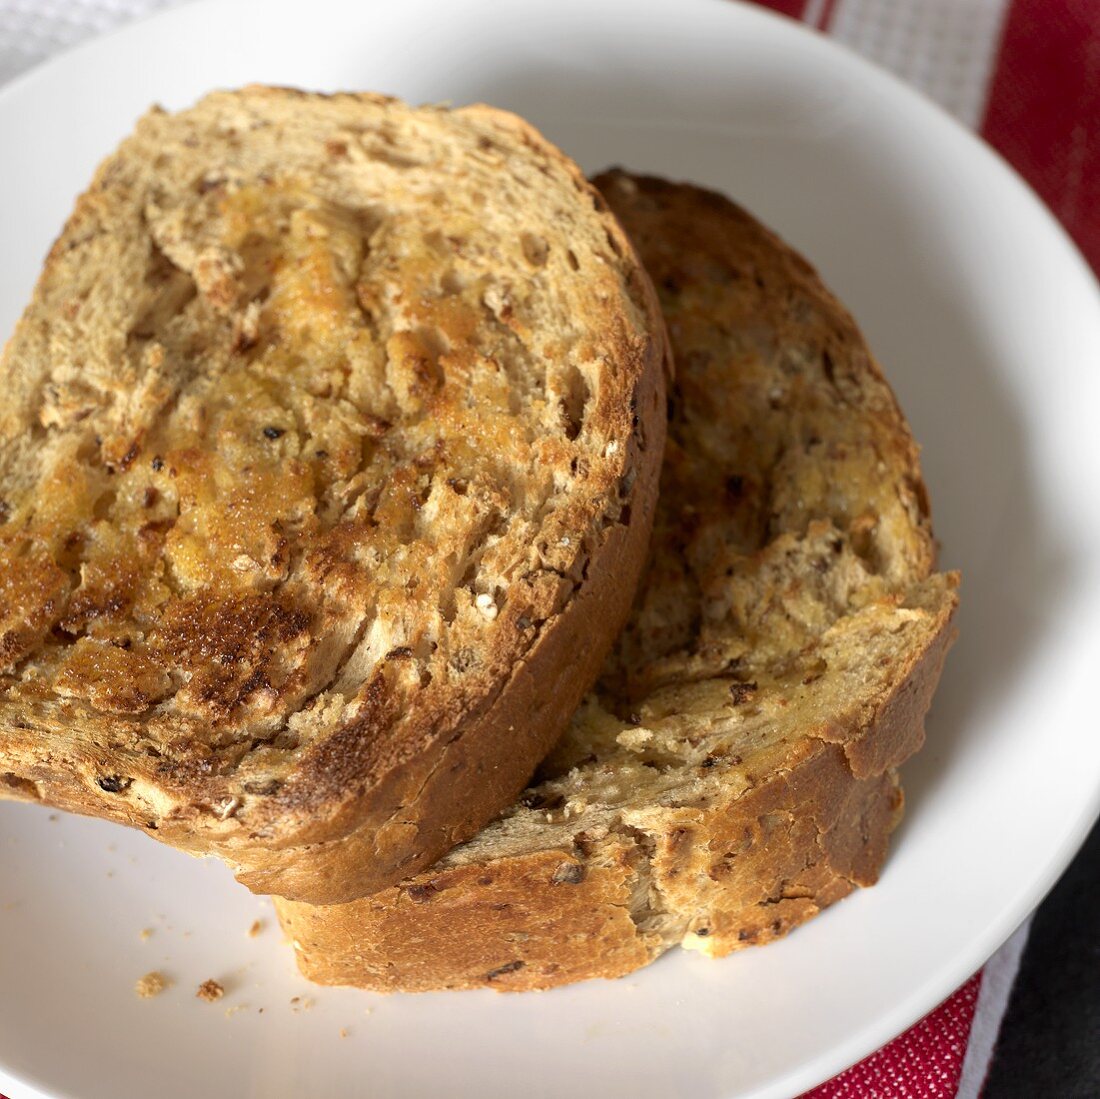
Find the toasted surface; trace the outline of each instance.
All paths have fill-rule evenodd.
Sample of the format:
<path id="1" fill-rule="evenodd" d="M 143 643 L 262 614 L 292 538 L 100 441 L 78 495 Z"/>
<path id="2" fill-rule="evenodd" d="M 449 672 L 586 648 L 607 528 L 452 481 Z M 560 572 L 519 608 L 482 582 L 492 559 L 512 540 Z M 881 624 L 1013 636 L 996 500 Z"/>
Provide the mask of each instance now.
<path id="1" fill-rule="evenodd" d="M 360 897 L 428 864 L 511 802 L 565 725 L 625 618 L 648 541 L 664 435 L 663 326 L 651 287 L 619 225 L 572 163 L 518 118 L 490 108 L 417 109 L 371 94 L 327 96 L 260 87 L 211 95 L 179 115 L 152 110 L 100 169 L 55 246 L 0 368 L 0 792 L 141 826 L 166 843 L 227 858 L 250 888 L 321 902 Z"/>
<path id="2" fill-rule="evenodd" d="M 777 937 L 858 886 L 874 883 L 903 800 L 895 768 L 922 745 L 923 724 L 950 640 L 958 577 L 933 572 L 934 546 L 916 448 L 895 400 L 850 317 L 805 262 L 742 210 L 711 192 L 615 172 L 596 181 L 635 242 L 661 297 L 677 365 L 666 455 L 650 565 L 630 620 L 594 689 L 535 783 L 512 809 L 428 870 L 391 889 L 347 905 L 321 907 L 279 902 L 278 910 L 303 972 L 314 980 L 384 990 L 486 987 L 526 990 L 628 973 L 676 944 L 717 955 Z"/>

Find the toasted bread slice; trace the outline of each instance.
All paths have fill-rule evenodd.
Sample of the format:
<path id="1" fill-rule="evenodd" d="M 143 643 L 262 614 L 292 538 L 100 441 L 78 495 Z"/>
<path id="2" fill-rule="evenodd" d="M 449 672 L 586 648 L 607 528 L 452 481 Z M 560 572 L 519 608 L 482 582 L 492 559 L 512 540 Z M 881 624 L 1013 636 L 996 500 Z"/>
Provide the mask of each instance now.
<path id="1" fill-rule="evenodd" d="M 277 908 L 306 977 L 384 991 L 459 988 L 533 989 L 628 973 L 677 944 L 716 956 L 780 936 L 858 886 L 874 883 L 903 801 L 895 768 L 922 745 L 924 720 L 950 640 L 957 576 L 933 573 L 934 546 L 915 445 L 895 401 L 849 315 L 801 258 L 727 199 L 698 189 L 613 172 L 596 181 L 637 245 L 662 299 L 678 369 L 650 568 L 628 625 L 594 690 L 534 785 L 509 812 L 418 877 L 351 905 L 325 907 L 280 903 Z"/>
<path id="2" fill-rule="evenodd" d="M 179 115 L 153 110 L 98 172 L 53 250 L 0 368 L 0 792 L 134 825 L 187 851 L 221 855 L 249 888 L 317 902 L 345 901 L 389 885 L 432 862 L 512 802 L 567 723 L 626 617 L 648 543 L 664 436 L 663 324 L 650 284 L 619 225 L 573 163 L 520 119 L 490 108 L 417 109 L 374 95 L 323 96 L 257 87 L 213 95 Z"/>

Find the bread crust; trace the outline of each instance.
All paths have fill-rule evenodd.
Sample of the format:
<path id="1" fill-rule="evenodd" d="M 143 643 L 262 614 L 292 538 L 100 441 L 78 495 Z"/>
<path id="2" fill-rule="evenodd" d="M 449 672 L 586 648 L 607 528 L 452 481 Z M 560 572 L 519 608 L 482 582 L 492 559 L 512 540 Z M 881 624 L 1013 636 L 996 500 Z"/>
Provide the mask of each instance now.
<path id="1" fill-rule="evenodd" d="M 371 893 L 429 864 L 511 802 L 561 732 L 625 618 L 648 543 L 664 439 L 667 343 L 656 297 L 628 239 L 575 165 L 524 121 L 489 107 L 415 110 L 379 95 L 324 96 L 260 87 L 213 95 L 179 117 L 152 111 L 98 173 L 53 249 L 0 368 L 12 395 L 0 418 L 0 559 L 8 613 L 0 619 L 0 794 L 127 823 L 188 852 L 222 856 L 250 889 L 329 904 Z M 512 241 L 513 220 L 478 234 L 487 218 L 439 212 L 431 191 L 480 156 L 500 187 L 534 188 L 532 223 Z M 556 352 L 536 322 L 543 306 L 569 318 Z"/>
<path id="2" fill-rule="evenodd" d="M 800 257 L 728 200 L 693 187 L 613 172 L 597 181 L 636 242 L 663 298 L 679 371 L 650 571 L 602 679 L 536 785 L 513 811 L 425 873 L 352 904 L 328 907 L 276 902 L 303 974 L 320 983 L 409 992 L 448 988 L 539 989 L 631 972 L 677 944 L 716 957 L 779 937 L 853 890 L 876 881 L 904 801 L 897 770 L 924 742 L 924 722 L 951 642 L 958 576 L 933 573 L 933 541 L 915 447 L 894 399 L 847 313 Z M 820 478 L 815 455 L 823 444 L 834 468 L 850 461 L 842 450 L 859 442 L 884 456 Z M 767 426 L 756 424 L 781 379 L 796 393 Z M 709 399 L 724 388 L 745 402 L 731 426 L 719 421 L 731 405 Z M 759 526 L 749 483 L 764 468 L 773 481 L 755 491 L 770 527 Z M 751 596 L 739 610 L 736 582 L 743 571 L 751 581 Z M 707 554 L 719 565 L 696 564 L 687 581 L 679 562 Z M 831 496 L 833 478 L 856 485 L 843 500 Z M 819 622 L 839 586 L 847 602 Z M 789 455 L 805 438 L 809 455 L 801 466 Z M 799 514 L 827 504 L 831 519 Z M 733 479 L 735 500 L 714 495 Z M 801 495 L 778 520 L 793 485 Z M 832 437 L 823 439 L 822 417 L 834 419 Z M 724 526 L 723 508 L 745 512 Z M 861 560 L 837 565 L 854 546 Z M 684 525 L 698 527 L 694 541 L 684 541 Z"/>

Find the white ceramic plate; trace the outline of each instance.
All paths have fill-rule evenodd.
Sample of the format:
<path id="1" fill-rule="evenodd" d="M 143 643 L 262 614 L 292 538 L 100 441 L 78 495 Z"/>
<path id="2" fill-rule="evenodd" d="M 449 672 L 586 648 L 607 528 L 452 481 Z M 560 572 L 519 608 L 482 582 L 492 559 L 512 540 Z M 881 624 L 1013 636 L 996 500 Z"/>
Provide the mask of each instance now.
<path id="1" fill-rule="evenodd" d="M 811 257 L 861 320 L 922 442 L 945 564 L 965 570 L 960 632 L 930 723 L 927 749 L 905 769 L 910 807 L 879 886 L 849 899 L 783 942 L 714 963 L 679 951 L 631 978 L 524 997 L 470 993 L 384 999 L 350 991 L 313 989 L 296 976 L 266 903 L 237 887 L 222 866 L 197 862 L 121 829 L 12 804 L 0 810 L 0 1091 L 91 1099 L 415 1097 L 419 1096 L 788 1097 L 842 1069 L 907 1027 L 972 973 L 1040 899 L 1073 853 L 1097 813 L 1100 778 L 1095 692 L 1100 612 L 1100 462 L 1095 415 L 1100 403 L 1100 307 L 1093 279 L 1048 214 L 995 156 L 914 93 L 834 46 L 779 19 L 719 0 L 392 1 L 311 0 L 310 4 L 235 2 L 188 6 L 71 53 L 0 93 L 0 247 L 0 332 L 9 332 L 51 239 L 96 163 L 152 100 L 181 107 L 211 87 L 263 80 L 320 88 L 370 88 L 421 100 L 487 100 L 523 112 L 590 170 L 612 163 L 702 182 L 739 198 Z M 156 967 L 178 982 L 158 999 L 137 1001 L 133 981 Z M 193 988 L 210 976 L 227 986 L 221 1004 L 200 1003 Z M 267 921 L 258 938 L 245 935 L 254 918 Z"/>

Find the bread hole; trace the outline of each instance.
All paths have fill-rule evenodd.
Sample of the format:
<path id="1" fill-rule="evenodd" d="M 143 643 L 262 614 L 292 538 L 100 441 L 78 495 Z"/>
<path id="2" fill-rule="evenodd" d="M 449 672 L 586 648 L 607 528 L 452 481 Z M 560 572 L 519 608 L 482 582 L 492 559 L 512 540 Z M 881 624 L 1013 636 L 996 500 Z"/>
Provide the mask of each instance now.
<path id="1" fill-rule="evenodd" d="M 521 233 L 521 247 L 525 258 L 532 266 L 539 267 L 545 266 L 549 253 L 549 245 L 545 238 L 529 232 Z"/>
<path id="2" fill-rule="evenodd" d="M 688 746 L 684 745 L 683 754 L 667 747 L 646 746 L 638 755 L 639 761 L 645 766 L 661 774 L 682 769 L 685 765 L 689 751 Z"/>
<path id="3" fill-rule="evenodd" d="M 114 504 L 118 493 L 112 488 L 105 491 L 100 494 L 95 501 L 92 513 L 94 521 L 104 521 L 108 519 Z"/>
<path id="4" fill-rule="evenodd" d="M 236 249 L 243 265 L 239 277 L 243 300 L 261 303 L 267 301 L 270 295 L 271 275 L 276 263 L 278 243 L 269 237 L 254 231 L 249 231 Z"/>
<path id="5" fill-rule="evenodd" d="M 579 436 L 583 427 L 585 410 L 590 397 L 590 392 L 587 381 L 582 372 L 575 366 L 568 364 L 563 372 L 560 382 L 564 386 L 560 399 L 560 408 L 563 431 L 568 440 L 573 441 Z"/>
<path id="6" fill-rule="evenodd" d="M 441 277 L 440 282 L 440 289 L 443 294 L 451 296 L 460 294 L 465 288 L 465 281 L 459 273 L 452 268 L 445 271 Z"/>
<path id="7" fill-rule="evenodd" d="M 144 278 L 144 284 L 152 290 L 152 300 L 127 334 L 127 344 L 144 342 L 151 339 L 198 294 L 197 286 L 191 275 L 173 263 L 154 242 L 151 247 Z"/>
<path id="8" fill-rule="evenodd" d="M 440 328 L 433 326 L 421 326 L 415 330 L 416 337 L 424 351 L 431 358 L 433 367 L 438 371 L 438 360 L 450 350 L 449 340 Z"/>
<path id="9" fill-rule="evenodd" d="M 410 900 L 418 904 L 426 903 L 437 893 L 442 892 L 442 888 L 439 884 L 438 879 L 422 884 L 415 884 L 404 887 L 406 893 Z"/>
<path id="10" fill-rule="evenodd" d="M 0 773 L 0 784 L 15 793 L 18 797 L 37 801 L 41 799 L 41 794 L 36 783 L 13 773 Z"/>
<path id="11" fill-rule="evenodd" d="M 444 375 L 439 360 L 450 348 L 444 334 L 435 326 L 420 326 L 414 329 L 395 332 L 387 342 L 387 379 L 398 398 L 406 408 L 416 406 L 444 384 Z"/>
<path id="12" fill-rule="evenodd" d="M 500 977 L 520 970 L 524 968 L 526 963 L 521 960 L 515 960 L 491 970 L 486 973 L 485 978 L 488 981 L 494 981 Z"/>
<path id="13" fill-rule="evenodd" d="M 441 256 L 449 256 L 451 251 L 450 246 L 444 233 L 437 228 L 426 233 L 423 238 L 425 245 L 432 251 Z"/>
<path id="14" fill-rule="evenodd" d="M 106 775 L 97 777 L 96 782 L 97 786 L 104 792 L 110 794 L 122 794 L 126 792 L 132 784 L 132 778 L 116 775 Z"/>
<path id="15" fill-rule="evenodd" d="M 616 257 L 620 259 L 623 257 L 623 251 L 621 246 L 615 235 L 609 230 L 606 235 L 609 246 Z"/>
<path id="16" fill-rule="evenodd" d="M 801 680 L 802 685 L 807 686 L 818 680 L 825 674 L 828 669 L 828 665 L 825 659 L 818 657 L 808 665 L 804 671 Z"/>
<path id="17" fill-rule="evenodd" d="M 300 742 L 298 734 L 288 730 L 283 730 L 276 735 L 270 742 L 271 747 L 280 750 L 293 752 L 298 749 Z"/>
<path id="18" fill-rule="evenodd" d="M 852 522 L 849 531 L 849 543 L 853 551 L 860 559 L 872 574 L 878 574 L 881 570 L 881 562 L 875 533 L 877 526 L 877 517 L 867 514 L 860 517 Z"/>
<path id="19" fill-rule="evenodd" d="M 360 468 L 365 469 L 369 467 L 375 456 L 379 447 L 379 440 L 368 435 L 364 435 L 359 438 L 360 452 Z M 367 509 L 373 511 L 373 506 Z"/>
<path id="20" fill-rule="evenodd" d="M 422 166 L 424 162 L 419 158 L 399 151 L 395 148 L 379 143 L 374 143 L 365 148 L 368 157 L 379 163 L 384 164 L 396 169 L 407 169 Z"/>
<path id="21" fill-rule="evenodd" d="M 457 585 L 443 585 L 439 599 L 439 615 L 445 625 L 451 625 L 454 621 L 457 614 L 457 603 L 456 599 Z M 450 553 L 445 556 L 441 563 L 442 567 L 450 571 L 453 576 L 458 568 L 458 553 Z"/>
<path id="22" fill-rule="evenodd" d="M 505 532 L 509 519 L 502 513 L 495 509 L 485 515 L 478 529 L 471 533 L 471 539 L 462 562 L 462 572 L 456 587 L 469 589 L 473 594 L 481 560 L 486 550 L 492 542 Z"/>
<path id="23" fill-rule="evenodd" d="M 549 792 L 530 789 L 521 796 L 521 804 L 528 809 L 539 811 L 553 811 L 562 808 L 565 802 L 564 795 L 559 792 Z"/>
<path id="24" fill-rule="evenodd" d="M 264 797 L 271 796 L 277 793 L 282 786 L 282 782 L 277 779 L 257 779 L 244 782 L 242 788 L 245 792 L 254 796 Z"/>
<path id="25" fill-rule="evenodd" d="M 574 272 L 579 271 L 580 266 L 579 261 L 575 253 L 572 249 L 568 249 L 566 255 L 567 263 Z"/>
<path id="26" fill-rule="evenodd" d="M 85 547 L 85 534 L 79 530 L 75 530 L 66 535 L 55 552 L 55 560 L 61 568 L 71 573 L 76 573 L 79 569 L 82 560 Z"/>
<path id="27" fill-rule="evenodd" d="M 757 694 L 758 685 L 756 681 L 733 680 L 729 686 L 730 704 L 735 707 L 740 707 L 753 701 Z"/>

